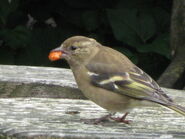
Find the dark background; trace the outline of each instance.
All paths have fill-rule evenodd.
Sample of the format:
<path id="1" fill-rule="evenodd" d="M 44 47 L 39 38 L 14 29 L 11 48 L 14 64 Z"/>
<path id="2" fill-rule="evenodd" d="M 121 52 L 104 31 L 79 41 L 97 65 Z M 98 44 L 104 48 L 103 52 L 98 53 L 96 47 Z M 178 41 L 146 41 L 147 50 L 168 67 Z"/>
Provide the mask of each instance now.
<path id="1" fill-rule="evenodd" d="M 8 0 L 0 0 L 0 64 L 28 65 L 37 66 L 68 67 L 67 63 L 64 61 L 50 62 L 48 59 L 48 54 L 50 50 L 59 46 L 66 38 L 76 35 L 83 35 L 88 37 L 92 37 L 104 45 L 109 46 L 120 51 L 126 55 L 136 64 L 148 73 L 155 79 L 157 79 L 171 61 L 170 53 L 169 39 L 170 21 L 172 5 L 172 0 Z"/>

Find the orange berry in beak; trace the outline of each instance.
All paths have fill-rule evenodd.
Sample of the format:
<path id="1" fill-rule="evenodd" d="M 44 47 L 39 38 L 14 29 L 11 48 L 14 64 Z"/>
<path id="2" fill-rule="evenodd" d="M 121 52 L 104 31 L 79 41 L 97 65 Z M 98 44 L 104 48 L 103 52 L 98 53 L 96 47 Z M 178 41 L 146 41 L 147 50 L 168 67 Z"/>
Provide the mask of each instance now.
<path id="1" fill-rule="evenodd" d="M 49 54 L 48 58 L 50 59 L 48 60 L 55 61 L 61 59 L 62 55 L 62 52 L 60 51 L 51 51 Z"/>

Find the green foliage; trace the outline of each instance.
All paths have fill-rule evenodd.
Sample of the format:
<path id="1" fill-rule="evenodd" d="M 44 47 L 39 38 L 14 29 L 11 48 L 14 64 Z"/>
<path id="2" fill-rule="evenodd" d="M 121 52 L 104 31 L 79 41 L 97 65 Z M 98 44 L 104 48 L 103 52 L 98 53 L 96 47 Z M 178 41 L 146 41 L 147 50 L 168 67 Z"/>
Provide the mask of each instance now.
<path id="1" fill-rule="evenodd" d="M 171 0 L 164 0 L 160 1 L 150 0 L 100 0 L 102 1 L 94 0 L 80 0 L 76 1 L 66 0 L 57 0 L 53 1 L 47 0 L 0 0 L 0 63 L 7 64 L 41 65 L 44 66 L 66 66 L 66 63 L 62 65 L 61 62 L 50 62 L 47 57 L 48 54 L 51 49 L 57 47 L 62 41 L 71 36 L 76 35 L 83 35 L 95 38 L 100 42 L 105 45 L 111 46 L 128 56 L 134 63 L 141 65 L 145 70 L 149 67 L 152 72 L 153 64 L 147 67 L 148 63 L 153 63 L 157 62 L 164 65 L 168 63 L 170 58 L 169 35 L 170 14 Z M 36 22 L 33 26 L 28 28 L 27 24 L 28 20 L 28 14 L 32 16 L 36 21 Z M 49 18 L 53 18 L 54 22 L 56 23 L 56 27 L 52 27 L 44 22 Z M 149 59 L 148 56 L 156 57 Z"/>
<path id="2" fill-rule="evenodd" d="M 125 42 L 130 45 L 133 46 L 137 47 L 139 45 L 146 42 L 149 39 L 155 34 L 156 30 L 155 22 L 154 22 L 153 18 L 146 13 L 138 13 L 140 12 L 136 9 L 118 9 L 114 10 L 107 10 L 109 20 L 115 36 L 117 40 L 124 42 Z"/>
<path id="3" fill-rule="evenodd" d="M 8 16 L 16 10 L 19 4 L 19 0 L 13 0 L 10 2 L 7 0 L 1 0 L 0 3 L 0 25 L 3 24 L 1 25 L 5 25 L 7 20 Z"/>
<path id="4" fill-rule="evenodd" d="M 153 14 L 152 9 L 150 11 L 146 10 L 140 10 L 135 8 L 133 9 L 129 8 L 131 9 L 124 8 L 126 9 L 115 9 L 107 10 L 108 18 L 114 34 L 117 40 L 126 43 L 131 46 L 136 48 L 138 52 L 155 52 L 165 56 L 169 59 L 169 37 L 168 33 L 162 34 L 162 31 L 158 31 L 157 26 L 157 21 L 155 17 L 155 14 Z M 158 26 L 163 26 L 165 21 L 165 19 L 163 23 L 161 20 L 160 24 L 158 21 Z M 162 13 L 165 14 L 167 13 Z"/>
<path id="5" fill-rule="evenodd" d="M 0 26 L 1 30 L 0 31 L 0 37 L 3 41 L 5 45 L 6 46 L 11 48 L 12 49 L 16 49 L 22 47 L 26 47 L 24 46 L 28 45 L 30 36 L 29 35 L 29 30 L 24 26 L 20 24 L 16 25 L 12 25 L 12 23 L 8 23 L 11 19 L 11 15 L 15 13 L 16 13 L 17 9 L 19 5 L 19 0 L 10 0 L 12 1 L 5 0 L 1 0 L 0 3 L 0 24 L 1 22 Z M 11 27 L 12 26 L 14 27 Z"/>
<path id="6" fill-rule="evenodd" d="M 165 33 L 167 34 L 163 33 L 165 34 L 162 34 L 157 37 L 156 38 L 153 42 L 152 40 L 152 43 L 142 45 L 137 47 L 138 51 L 141 52 L 147 53 L 148 52 L 155 52 L 159 54 L 168 57 L 166 58 L 170 58 L 170 54 L 169 43 L 169 34 Z"/>
<path id="7" fill-rule="evenodd" d="M 12 49 L 16 49 L 21 47 L 25 47 L 29 42 L 29 31 L 23 26 L 17 26 L 13 29 L 7 29 L 5 28 L 0 31 L 0 36 L 4 41 L 6 45 L 11 47 Z"/>

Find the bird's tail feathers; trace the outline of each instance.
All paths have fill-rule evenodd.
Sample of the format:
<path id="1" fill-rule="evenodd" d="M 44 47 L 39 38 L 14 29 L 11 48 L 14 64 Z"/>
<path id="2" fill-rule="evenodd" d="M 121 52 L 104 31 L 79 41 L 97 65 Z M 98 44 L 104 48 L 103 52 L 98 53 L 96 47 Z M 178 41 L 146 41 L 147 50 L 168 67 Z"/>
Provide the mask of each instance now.
<path id="1" fill-rule="evenodd" d="M 183 107 L 179 105 L 175 104 L 173 104 L 165 106 L 177 112 L 178 113 L 182 114 L 181 115 L 185 116 L 185 107 Z"/>

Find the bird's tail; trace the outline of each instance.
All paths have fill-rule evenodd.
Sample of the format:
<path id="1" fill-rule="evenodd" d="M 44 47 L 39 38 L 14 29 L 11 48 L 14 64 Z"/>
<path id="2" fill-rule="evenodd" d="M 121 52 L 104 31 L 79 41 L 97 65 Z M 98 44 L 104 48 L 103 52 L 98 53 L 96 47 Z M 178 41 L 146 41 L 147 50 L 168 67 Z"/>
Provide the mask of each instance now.
<path id="1" fill-rule="evenodd" d="M 165 106 L 177 112 L 178 113 L 182 114 L 181 115 L 185 116 L 185 107 L 183 107 L 179 105 L 175 104 L 173 104 Z"/>

